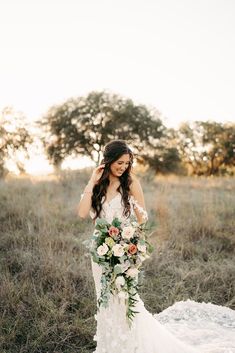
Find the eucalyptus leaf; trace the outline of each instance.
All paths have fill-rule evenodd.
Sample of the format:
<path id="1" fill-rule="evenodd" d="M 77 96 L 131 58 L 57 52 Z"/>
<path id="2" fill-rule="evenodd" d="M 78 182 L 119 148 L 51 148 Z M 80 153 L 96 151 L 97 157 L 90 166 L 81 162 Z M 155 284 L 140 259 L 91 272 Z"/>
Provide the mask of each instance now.
<path id="1" fill-rule="evenodd" d="M 114 266 L 114 274 L 117 274 L 115 275 L 122 273 L 122 267 L 118 264 Z"/>

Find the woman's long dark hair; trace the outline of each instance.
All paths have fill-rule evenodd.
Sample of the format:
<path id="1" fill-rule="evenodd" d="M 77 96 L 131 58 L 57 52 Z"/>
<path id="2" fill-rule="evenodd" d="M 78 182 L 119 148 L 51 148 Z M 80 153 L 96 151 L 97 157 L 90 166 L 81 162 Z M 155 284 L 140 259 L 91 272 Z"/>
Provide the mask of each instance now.
<path id="1" fill-rule="evenodd" d="M 107 189 L 109 185 L 110 181 L 109 182 L 110 165 L 117 160 L 124 154 L 129 154 L 130 158 L 130 162 L 128 167 L 123 174 L 119 177 L 120 185 L 117 190 L 122 196 L 122 200 L 124 207 L 123 215 L 128 217 L 130 214 L 130 206 L 129 197 L 130 185 L 132 181 L 130 174 L 133 162 L 133 153 L 124 140 L 114 140 L 106 144 L 104 151 L 103 159 L 100 164 L 106 164 L 102 175 L 100 179 L 93 189 L 92 200 L 92 207 L 96 214 L 95 218 L 99 218 L 102 208 L 102 199 L 104 195 L 106 198 Z"/>

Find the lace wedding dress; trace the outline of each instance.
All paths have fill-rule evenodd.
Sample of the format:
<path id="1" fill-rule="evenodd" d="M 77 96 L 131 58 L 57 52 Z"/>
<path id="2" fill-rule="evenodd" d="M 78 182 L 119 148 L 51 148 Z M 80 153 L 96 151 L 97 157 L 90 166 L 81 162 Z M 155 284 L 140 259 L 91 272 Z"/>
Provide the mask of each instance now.
<path id="1" fill-rule="evenodd" d="M 135 309 L 139 312 L 135 316 L 131 327 L 129 327 L 126 318 L 126 309 L 124 299 L 120 299 L 112 294 L 108 308 L 100 307 L 95 316 L 97 323 L 97 330 L 94 339 L 97 344 L 96 349 L 94 353 L 203 353 L 235 353 L 235 315 L 233 310 L 211 304 L 197 303 L 189 300 L 185 302 L 178 302 L 158 315 L 153 315 L 147 311 L 141 298 L 137 295 L 138 302 Z M 109 223 L 116 216 L 125 221 L 129 219 L 122 217 L 123 207 L 120 193 L 109 202 L 104 201 L 101 217 L 104 217 Z M 100 281 L 102 268 L 91 259 L 92 271 L 94 279 L 97 298 L 98 299 L 100 295 L 101 286 Z M 133 197 L 130 197 L 132 215 L 136 207 L 144 216 L 147 217 L 146 211 L 141 208 Z M 91 210 L 90 214 L 92 218 L 94 214 Z"/>

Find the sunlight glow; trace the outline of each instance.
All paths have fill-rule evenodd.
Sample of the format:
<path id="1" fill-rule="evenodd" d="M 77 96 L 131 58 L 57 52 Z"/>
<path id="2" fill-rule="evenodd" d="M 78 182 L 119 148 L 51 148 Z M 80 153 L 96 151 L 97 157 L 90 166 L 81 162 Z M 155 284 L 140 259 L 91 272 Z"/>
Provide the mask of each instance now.
<path id="1" fill-rule="evenodd" d="M 234 93 L 235 89 L 235 5 L 235 1 L 213 0 L 148 0 L 142 1 L 88 0 L 84 1 L 74 0 L 47 1 L 9 0 L 1 3 L 0 35 L 2 54 L 0 58 L 0 110 L 9 105 L 23 112 L 30 123 L 40 119 L 52 105 L 62 103 L 72 97 L 82 96 L 92 91 L 106 90 L 132 99 L 138 104 L 144 104 L 159 110 L 164 124 L 169 127 L 178 127 L 181 121 L 212 120 L 220 122 L 235 121 Z M 38 156 L 27 162 L 27 170 L 33 173 L 52 170 L 43 156 Z M 87 165 L 85 159 L 78 162 L 64 162 L 64 166 L 74 168 L 78 165 Z"/>

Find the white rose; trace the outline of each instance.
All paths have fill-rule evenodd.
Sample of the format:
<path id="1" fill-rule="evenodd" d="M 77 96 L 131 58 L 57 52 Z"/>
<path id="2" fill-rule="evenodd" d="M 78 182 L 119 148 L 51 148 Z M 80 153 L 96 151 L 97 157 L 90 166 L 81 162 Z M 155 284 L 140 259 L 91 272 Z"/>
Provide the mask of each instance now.
<path id="1" fill-rule="evenodd" d="M 129 240 L 134 235 L 135 231 L 135 229 L 131 226 L 127 226 L 125 227 L 124 227 L 122 232 L 122 236 L 124 239 L 128 239 Z"/>
<path id="2" fill-rule="evenodd" d="M 129 268 L 127 272 L 126 271 L 127 276 L 134 277 L 136 277 L 138 275 L 139 271 L 138 269 L 134 268 Z"/>
<path id="3" fill-rule="evenodd" d="M 120 291 L 118 294 L 118 297 L 121 299 L 127 299 L 128 297 L 128 293 L 124 291 Z"/>
<path id="4" fill-rule="evenodd" d="M 125 284 L 125 280 L 123 276 L 117 276 L 116 281 L 115 279 L 115 283 L 117 287 L 118 288 L 119 288 Z"/>
<path id="5" fill-rule="evenodd" d="M 146 246 L 147 245 L 143 245 L 138 243 L 137 245 L 137 249 L 142 252 L 145 253 L 146 253 L 146 249 L 147 251 Z"/>
<path id="6" fill-rule="evenodd" d="M 112 248 L 112 253 L 113 251 L 114 256 L 116 256 L 120 257 L 124 255 L 124 250 L 123 246 L 119 244 L 115 244 Z"/>
<path id="7" fill-rule="evenodd" d="M 104 243 L 105 244 L 101 245 L 97 248 L 97 252 L 99 256 L 105 255 L 109 249 L 107 245 Z"/>

